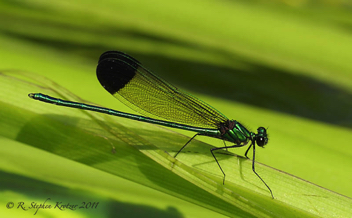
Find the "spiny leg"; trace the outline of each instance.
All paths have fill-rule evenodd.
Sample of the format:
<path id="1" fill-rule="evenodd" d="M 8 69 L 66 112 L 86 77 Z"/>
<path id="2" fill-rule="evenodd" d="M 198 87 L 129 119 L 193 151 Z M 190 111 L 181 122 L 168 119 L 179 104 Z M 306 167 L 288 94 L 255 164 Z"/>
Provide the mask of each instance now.
<path id="1" fill-rule="evenodd" d="M 227 147 L 221 147 L 219 148 L 214 148 L 210 149 L 211 152 L 218 165 L 224 176 L 223 180 L 223 184 L 224 186 L 225 178 L 226 176 L 219 163 L 213 152 L 213 151 L 225 148 L 227 149 Z"/>
<path id="2" fill-rule="evenodd" d="M 215 148 L 210 149 L 211 152 L 218 165 L 224 176 L 223 181 L 223 185 L 224 185 L 226 174 L 224 172 L 217 159 L 213 152 L 213 151 L 222 149 L 227 148 L 225 149 L 231 148 L 240 147 L 244 146 L 240 144 L 236 145 L 238 144 L 232 146 L 226 147 L 228 146 Z"/>
<path id="3" fill-rule="evenodd" d="M 196 134 L 188 141 L 187 142 L 176 154 L 174 157 L 175 159 L 176 157 L 189 143 L 198 135 L 200 134 L 198 133 Z"/>
<path id="4" fill-rule="evenodd" d="M 255 170 L 255 144 L 253 144 L 253 153 L 252 168 L 253 172 L 258 176 L 256 177 L 259 177 L 262 182 L 263 182 L 270 192 L 273 199 L 274 199 L 274 197 L 271 189 L 270 188 L 265 182 L 257 173 Z M 248 148 L 247 152 L 249 150 Z"/>
<path id="5" fill-rule="evenodd" d="M 247 154 L 252 146 L 253 144 L 253 140 L 252 142 L 248 148 L 245 153 L 245 157 L 249 159 L 247 155 Z"/>

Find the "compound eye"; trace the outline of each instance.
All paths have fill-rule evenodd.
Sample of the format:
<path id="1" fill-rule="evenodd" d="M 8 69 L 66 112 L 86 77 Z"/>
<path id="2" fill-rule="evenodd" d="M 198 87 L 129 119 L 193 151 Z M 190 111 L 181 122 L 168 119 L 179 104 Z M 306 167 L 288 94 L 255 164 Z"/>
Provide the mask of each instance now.
<path id="1" fill-rule="evenodd" d="M 267 138 L 266 138 L 262 136 L 258 136 L 256 140 L 257 145 L 261 147 L 262 147 L 267 144 L 268 141 Z"/>

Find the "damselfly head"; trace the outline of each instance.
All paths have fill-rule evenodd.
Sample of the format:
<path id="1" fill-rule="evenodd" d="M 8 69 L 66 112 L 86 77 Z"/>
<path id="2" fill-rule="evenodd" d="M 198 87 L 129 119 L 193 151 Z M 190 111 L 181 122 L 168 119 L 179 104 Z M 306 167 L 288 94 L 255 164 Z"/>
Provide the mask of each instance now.
<path id="1" fill-rule="evenodd" d="M 258 133 L 256 135 L 255 139 L 258 146 L 263 147 L 268 143 L 268 137 L 266 131 L 267 130 L 263 127 L 260 127 L 257 129 Z"/>

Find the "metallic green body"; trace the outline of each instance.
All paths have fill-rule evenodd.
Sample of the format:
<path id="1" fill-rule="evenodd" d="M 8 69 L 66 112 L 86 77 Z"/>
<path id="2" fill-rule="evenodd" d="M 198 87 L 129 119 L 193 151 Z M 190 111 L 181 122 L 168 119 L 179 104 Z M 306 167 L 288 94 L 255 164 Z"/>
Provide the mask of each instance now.
<path id="1" fill-rule="evenodd" d="M 101 107 L 91 105 L 82 103 L 63 100 L 39 93 L 32 93 L 28 96 L 34 99 L 45 102 L 61 106 L 69 107 L 93 111 L 115 116 L 122 117 L 139 121 L 144 122 L 160 125 L 168 127 L 181 129 L 189 131 L 197 132 L 199 136 L 202 135 L 221 139 L 238 144 L 246 145 L 251 138 L 250 132 L 242 125 L 236 121 L 227 121 L 232 124 L 234 124 L 234 128 L 230 129 L 226 126 L 227 130 L 223 133 L 218 129 L 203 128 L 170 122 L 137 115 L 118 111 L 112 109 Z"/>
<path id="2" fill-rule="evenodd" d="M 255 151 L 256 145 L 263 147 L 268 143 L 268 139 L 265 127 L 258 127 L 257 133 L 251 132 L 238 122 L 234 120 L 230 120 L 220 112 L 208 104 L 168 83 L 152 73 L 147 69 L 138 61 L 132 57 L 122 52 L 116 51 L 107 51 L 100 56 L 96 71 L 98 80 L 105 89 L 112 95 L 131 108 L 144 116 L 121 112 L 107 108 L 95 106 L 77 102 L 67 101 L 38 93 L 31 93 L 28 97 L 41 101 L 57 105 L 93 111 L 106 114 L 154 124 L 196 132 L 194 136 L 176 153 L 175 157 L 198 135 L 209 136 L 233 143 L 232 145 L 223 147 L 217 147 L 210 149 L 212 154 L 224 176 L 223 184 L 225 181 L 225 174 L 215 156 L 213 152 L 220 149 L 241 147 L 246 145 L 251 142 L 245 154 L 246 158 L 249 150 L 253 148 L 252 170 L 258 176 L 268 189 L 273 197 L 272 191 L 260 176 L 255 171 Z"/>

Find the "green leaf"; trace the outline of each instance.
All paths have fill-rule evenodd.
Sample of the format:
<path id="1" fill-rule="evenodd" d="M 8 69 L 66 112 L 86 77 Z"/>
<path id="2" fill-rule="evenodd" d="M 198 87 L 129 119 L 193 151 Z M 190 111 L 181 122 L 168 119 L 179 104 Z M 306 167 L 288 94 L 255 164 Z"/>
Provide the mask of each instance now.
<path id="1" fill-rule="evenodd" d="M 316 216 L 323 217 L 346 216 L 351 212 L 352 200 L 345 197 L 280 171 L 261 164 L 256 163 L 256 169 L 273 191 L 275 199 L 271 198 L 266 188 L 251 170 L 251 161 L 226 151 L 217 154 L 219 161 L 227 175 L 225 185 L 222 185 L 222 175 L 209 151 L 212 146 L 196 140 L 176 159 L 172 157 L 188 138 L 163 128 L 121 118 L 109 117 L 91 112 L 61 107 L 31 100 L 26 96 L 31 92 L 41 92 L 70 100 L 83 101 L 51 81 L 33 74 L 23 73 L 2 73 L 1 78 L 1 112 L 2 116 L 1 135 L 8 138 L 22 143 L 75 161 L 178 197 L 229 216 L 246 217 L 252 216 L 259 217 L 312 217 Z"/>
<path id="2" fill-rule="evenodd" d="M 131 112 L 102 89 L 94 76 L 95 63 L 102 51 L 114 49 L 122 50 L 134 56 L 150 69 L 168 81 L 181 86 L 212 105 L 230 118 L 238 120 L 252 130 L 258 126 L 269 127 L 269 143 L 266 149 L 257 149 L 256 160 L 270 166 L 347 196 L 352 197 L 351 179 L 352 150 L 349 144 L 351 133 L 351 61 L 352 40 L 350 36 L 351 12 L 345 8 L 351 3 L 318 3 L 286 1 L 291 7 L 256 1 L 218 1 L 206 0 L 152 1 L 94 1 L 90 0 L 60 1 L 14 1 L 1 1 L 0 38 L 1 42 L 0 51 L 1 69 L 16 69 L 34 72 L 47 77 L 79 96 L 102 105 L 123 111 Z M 0 132 L 1 202 L 4 206 L 11 200 L 15 202 L 43 202 L 51 196 L 50 204 L 59 199 L 65 202 L 87 199 L 101 202 L 100 207 L 93 210 L 65 211 L 65 216 L 90 217 L 124 215 L 128 217 L 218 217 L 222 214 L 234 217 L 266 216 L 305 217 L 300 213 L 325 217 L 345 217 L 351 214 L 350 199 L 314 186 L 257 163 L 257 171 L 272 189 L 276 199 L 272 201 L 267 190 L 251 170 L 251 161 L 224 151 L 216 154 L 227 175 L 225 186 L 221 185 L 222 174 L 208 151 L 213 146 L 223 146 L 222 141 L 198 136 L 175 160 L 170 157 L 194 134 L 176 130 L 188 137 L 151 125 L 64 108 L 33 101 L 27 97 L 28 93 L 37 91 L 72 100 L 78 98 L 57 85 L 38 76 L 16 74 L 27 82 L 12 78 L 0 84 Z M 1 214 L 5 216 L 27 216 L 34 210 L 9 209 L 2 207 Z M 40 210 L 36 216 L 63 216 L 56 210 Z M 242 156 L 246 148 L 228 150 Z M 188 203 L 170 195 L 179 197 L 195 204 Z M 162 192 L 153 191 L 146 186 Z"/>

